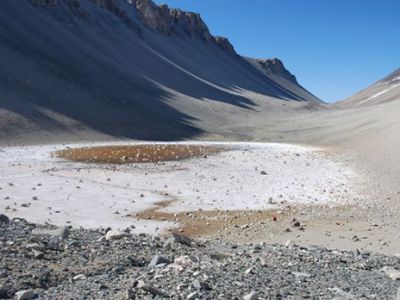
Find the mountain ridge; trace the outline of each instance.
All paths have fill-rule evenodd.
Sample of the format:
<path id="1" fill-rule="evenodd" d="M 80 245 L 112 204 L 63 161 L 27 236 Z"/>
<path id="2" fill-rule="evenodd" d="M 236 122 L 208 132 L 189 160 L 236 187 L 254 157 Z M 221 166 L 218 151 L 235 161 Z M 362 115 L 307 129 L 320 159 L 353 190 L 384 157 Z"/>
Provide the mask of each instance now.
<path id="1" fill-rule="evenodd" d="M 349 97 L 335 104 L 336 106 L 341 107 L 354 107 L 375 105 L 400 100 L 400 67 L 393 71 L 393 72 L 364 89 Z"/>
<path id="2" fill-rule="evenodd" d="M 302 106 L 319 105 L 320 100 L 300 86 L 276 74 L 270 74 L 238 55 L 227 38 L 212 36 L 199 14 L 178 12 L 165 6 L 158 6 L 148 0 L 139 0 L 129 3 L 125 0 L 24 0 L 20 1 L 4 0 L 0 2 L 0 55 L 8 59 L 0 61 L 0 124 L 3 137 L 29 133 L 33 134 L 52 131 L 65 132 L 95 131 L 108 136 L 152 140 L 189 138 L 213 130 L 202 124 L 214 124 L 218 120 L 226 122 L 239 114 L 246 116 L 247 111 L 268 110 L 269 101 L 278 107 L 280 101 L 290 101 Z M 143 22 L 142 17 L 151 20 L 155 14 L 166 14 L 166 20 L 158 20 L 151 26 Z"/>

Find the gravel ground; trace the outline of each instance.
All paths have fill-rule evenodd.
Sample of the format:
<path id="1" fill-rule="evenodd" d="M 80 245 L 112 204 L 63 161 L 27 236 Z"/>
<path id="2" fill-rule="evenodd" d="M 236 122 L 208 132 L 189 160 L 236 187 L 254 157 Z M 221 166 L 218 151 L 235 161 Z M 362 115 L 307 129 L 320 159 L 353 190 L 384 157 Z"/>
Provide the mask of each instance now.
<path id="1" fill-rule="evenodd" d="M 120 232 L 105 229 L 95 230 L 61 228 L 31 224 L 22 219 L 9 220 L 2 214 L 0 220 L 0 299 L 12 298 L 25 299 L 104 299 L 254 299 L 396 299 L 400 283 L 400 264 L 400 258 L 358 251 L 348 252 L 316 247 L 302 247 L 290 242 L 285 245 L 250 244 L 240 245 L 212 242 L 204 240 L 194 241 L 182 236 L 155 237 L 147 235 L 131 235 L 128 230 Z"/>

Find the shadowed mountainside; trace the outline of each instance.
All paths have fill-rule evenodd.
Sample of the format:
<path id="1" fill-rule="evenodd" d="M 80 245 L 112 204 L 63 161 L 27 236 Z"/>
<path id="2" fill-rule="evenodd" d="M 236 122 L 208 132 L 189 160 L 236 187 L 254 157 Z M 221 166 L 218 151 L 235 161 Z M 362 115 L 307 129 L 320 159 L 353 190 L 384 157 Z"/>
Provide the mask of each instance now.
<path id="1" fill-rule="evenodd" d="M 202 129 L 194 124 L 203 115 L 192 113 L 188 108 L 184 113 L 174 99 L 178 97 L 192 99 L 191 106 L 195 109 L 199 102 L 221 103 L 250 110 L 257 109 L 258 104 L 253 101 L 253 97 L 270 97 L 284 100 L 305 101 L 318 104 L 319 100 L 298 85 L 281 63 L 274 63 L 267 73 L 240 57 L 226 38 L 212 36 L 207 27 L 198 14 L 171 9 L 164 5 L 158 6 L 148 0 L 127 1 L 123 0 L 2 0 L 0 4 L 0 70 L 0 125 L 2 138 L 20 134 L 55 131 L 76 132 L 87 129 L 114 137 L 150 140 L 172 140 L 188 138 L 202 133 Z"/>

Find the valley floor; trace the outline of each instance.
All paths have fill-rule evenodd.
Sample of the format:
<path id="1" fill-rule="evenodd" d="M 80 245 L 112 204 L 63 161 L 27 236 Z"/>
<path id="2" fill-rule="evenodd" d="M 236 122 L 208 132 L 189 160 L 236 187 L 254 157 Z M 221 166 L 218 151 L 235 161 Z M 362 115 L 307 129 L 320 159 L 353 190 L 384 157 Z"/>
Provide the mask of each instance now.
<path id="1" fill-rule="evenodd" d="M 60 225 L 70 224 L 84 227 L 111 226 L 120 228 L 134 224 L 137 231 L 164 232 L 168 228 L 184 231 L 192 235 L 206 235 L 213 238 L 244 242 L 285 242 L 290 239 L 300 244 L 315 244 L 344 249 L 358 248 L 390 254 L 400 253 L 399 225 L 397 221 L 400 217 L 399 198 L 400 154 L 396 151 L 400 145 L 397 133 L 400 126 L 396 114 L 399 104 L 395 102 L 371 108 L 341 110 L 329 109 L 299 109 L 293 113 L 288 110 L 283 112 L 274 107 L 276 114 L 267 114 L 267 107 L 260 107 L 264 112 L 244 116 L 240 114 L 226 125 L 214 126 L 213 133 L 197 137 L 201 140 L 233 141 L 246 139 L 256 141 L 285 143 L 281 144 L 232 143 L 240 148 L 203 159 L 192 159 L 180 162 L 169 162 L 164 165 L 118 166 L 95 166 L 63 161 L 49 156 L 53 151 L 80 144 L 51 144 L 46 146 L 2 147 L 2 173 L 1 208 L 12 216 L 27 217 L 30 221 Z M 74 139 L 89 140 L 91 132 L 74 135 Z M 198 124 L 206 132 L 212 132 L 207 121 Z M 69 140 L 70 135 L 57 133 L 57 139 Z M 293 218 L 300 222 L 300 226 L 293 226 Z M 98 139 L 106 140 L 111 138 L 93 135 Z M 48 141 L 54 140 L 49 132 Z M 226 113 L 223 118 L 233 118 Z M 119 141 L 125 145 L 133 142 Z M 44 144 L 39 138 L 36 143 Z"/>
<path id="2" fill-rule="evenodd" d="M 94 252 L 89 246 L 76 252 L 76 240 L 101 246 L 104 252 L 119 246 L 126 250 L 133 234 L 142 232 L 169 236 L 171 232 L 187 235 L 210 244 L 198 251 L 206 260 L 211 259 L 210 268 L 225 267 L 227 276 L 237 276 L 237 270 L 231 269 L 233 261 L 245 253 L 239 264 L 245 274 L 237 278 L 239 297 L 254 290 L 265 296 L 283 293 L 288 300 L 322 293 L 319 297 L 329 299 L 333 296 L 387 299 L 396 294 L 397 284 L 387 278 L 399 275 L 400 230 L 398 221 L 400 217 L 400 137 L 399 102 L 393 102 L 373 107 L 354 109 L 319 109 L 304 107 L 281 109 L 260 105 L 259 111 L 225 114 L 213 123 L 213 116 L 196 124 L 205 134 L 194 138 L 198 141 L 184 143 L 226 147 L 226 151 L 201 157 L 155 164 L 136 164 L 100 165 L 68 161 L 54 156 L 54 151 L 77 146 L 137 144 L 137 141 L 121 140 L 89 131 L 22 133 L 16 138 L 2 138 L 0 150 L 0 209 L 10 217 L 21 217 L 35 223 L 74 227 L 128 229 L 129 237 L 123 234 L 122 241 L 104 244 L 98 239 L 107 229 L 92 231 L 82 230 L 72 234 L 78 236 L 70 243 L 62 242 L 64 249 L 65 266 L 71 261 L 78 261 L 73 280 L 57 269 L 51 270 L 46 280 L 30 284 L 11 280 L 12 272 L 0 280 L 0 294 L 11 295 L 19 289 L 32 287 L 43 295 L 71 295 L 77 290 L 108 298 L 120 298 L 121 294 L 140 295 L 162 292 L 170 285 L 180 286 L 178 281 L 159 280 L 171 266 L 154 271 L 145 267 L 152 255 L 162 252 L 172 259 L 184 260 L 172 254 L 163 241 L 156 252 L 150 238 L 144 237 L 141 245 L 151 245 L 140 265 L 128 267 L 125 282 L 113 265 L 120 255 L 112 251 L 110 269 L 78 258 L 78 253 Z M 12 269 L 24 268 L 22 256 L 42 264 L 43 260 L 56 261 L 54 242 L 35 238 L 29 232 L 34 225 L 22 223 L 16 219 L 5 232 L 24 235 L 16 244 L 5 235 L 0 238 L 3 246 L 2 262 Z M 290 267 L 287 262 L 295 264 L 294 277 L 282 283 L 293 291 L 278 289 L 269 284 L 271 291 L 264 291 L 265 282 L 249 281 L 251 274 L 274 269 L 279 279 Z M 208 276 L 205 281 L 213 288 L 207 292 L 190 284 L 172 297 L 208 295 L 218 292 L 232 296 L 225 277 L 210 283 Z M 262 269 L 253 253 L 271 253 L 269 267 Z M 225 255 L 233 249 L 235 257 L 226 256 L 217 264 L 212 253 L 216 248 Z M 314 268 L 315 264 L 324 263 L 325 259 L 335 262 L 322 273 Z M 142 272 L 143 281 L 137 282 L 131 270 Z M 311 265 L 300 263 L 305 255 L 310 255 Z M 354 250 L 354 260 L 351 252 L 338 252 L 330 249 Z M 381 253 L 389 256 L 370 256 L 370 252 Z M 186 249 L 179 254 L 193 253 L 194 249 Z M 349 285 L 345 283 L 350 277 L 356 280 Z M 381 288 L 372 288 L 377 279 Z M 288 248 L 267 245 L 286 244 Z M 317 285 L 308 284 L 310 276 Z M 39 246 L 25 244 L 37 241 Z"/>

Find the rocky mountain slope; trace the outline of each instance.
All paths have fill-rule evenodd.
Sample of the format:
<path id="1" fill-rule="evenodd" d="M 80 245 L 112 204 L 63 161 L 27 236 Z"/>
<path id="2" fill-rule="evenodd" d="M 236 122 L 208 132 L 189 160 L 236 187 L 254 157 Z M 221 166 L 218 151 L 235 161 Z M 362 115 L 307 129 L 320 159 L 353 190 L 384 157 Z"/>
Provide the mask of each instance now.
<path id="1" fill-rule="evenodd" d="M 294 76 L 290 74 L 279 60 L 265 60 L 255 64 L 239 56 L 227 38 L 213 36 L 199 15 L 170 8 L 165 5 L 158 6 L 149 0 L 2 0 L 0 4 L 0 73 L 0 138 L 30 136 L 34 134 L 69 133 L 75 137 L 88 130 L 108 136 L 141 139 L 182 139 L 198 135 L 219 125 L 213 121 L 230 122 L 228 115 L 234 117 L 248 111 L 264 111 L 265 103 L 278 99 L 301 106 L 318 105 L 319 100 L 299 85 Z"/>
<path id="2" fill-rule="evenodd" d="M 400 100 L 400 68 L 399 68 L 381 80 L 345 100 L 338 103 L 337 106 L 342 107 L 367 106 L 379 104 L 396 100 Z"/>

